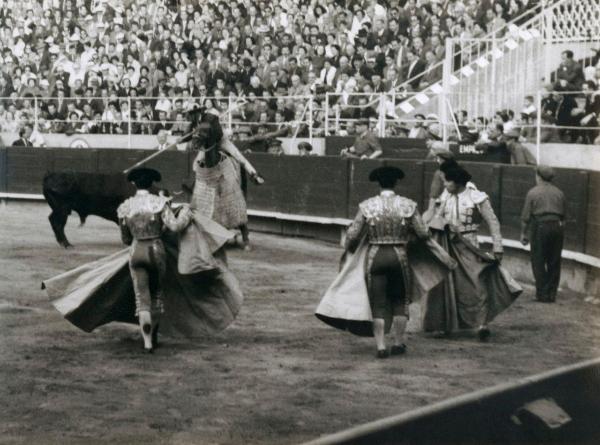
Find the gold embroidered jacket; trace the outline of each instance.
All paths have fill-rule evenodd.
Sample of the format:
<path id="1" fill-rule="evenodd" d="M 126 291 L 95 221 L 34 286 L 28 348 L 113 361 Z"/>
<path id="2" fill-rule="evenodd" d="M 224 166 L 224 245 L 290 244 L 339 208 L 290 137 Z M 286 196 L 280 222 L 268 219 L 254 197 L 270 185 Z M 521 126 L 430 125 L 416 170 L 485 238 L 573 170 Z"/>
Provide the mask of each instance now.
<path id="1" fill-rule="evenodd" d="M 355 249 L 363 235 L 366 231 L 370 244 L 384 245 L 382 244 L 399 245 L 406 244 L 409 240 L 410 236 L 414 234 L 421 238 L 429 238 L 429 233 L 417 209 L 417 205 L 414 201 L 400 196 L 391 191 L 383 191 L 380 195 L 373 197 L 362 202 L 359 206 L 359 210 L 346 235 L 346 248 L 351 251 Z"/>
<path id="2" fill-rule="evenodd" d="M 183 207 L 177 216 L 175 216 L 169 204 L 170 199 L 165 197 L 153 195 L 144 190 L 138 190 L 137 194 L 122 203 L 118 208 L 117 212 L 119 219 L 122 239 L 125 244 L 131 244 L 133 240 L 143 240 L 159 238 L 166 227 L 172 231 L 177 232 L 182 230 L 190 223 L 192 216 L 190 209 L 186 206 Z"/>
<path id="3" fill-rule="evenodd" d="M 464 191 L 458 194 L 451 194 L 446 189 L 436 201 L 436 214 L 449 223 L 452 229 L 462 234 L 477 246 L 477 234 L 482 220 L 487 223 L 493 242 L 493 252 L 503 252 L 502 239 L 500 228 L 500 224 L 494 212 L 486 193 L 467 186 Z"/>

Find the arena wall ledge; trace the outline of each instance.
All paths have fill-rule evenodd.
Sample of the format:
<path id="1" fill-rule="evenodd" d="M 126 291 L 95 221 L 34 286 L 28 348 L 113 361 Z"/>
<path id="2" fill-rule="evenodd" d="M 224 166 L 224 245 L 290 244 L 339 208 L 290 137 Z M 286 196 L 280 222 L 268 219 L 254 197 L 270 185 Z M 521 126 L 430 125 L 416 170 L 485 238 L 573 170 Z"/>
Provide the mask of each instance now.
<path id="1" fill-rule="evenodd" d="M 377 186 L 366 179 L 370 170 L 381 165 L 393 165 L 404 169 L 406 177 L 397 188 L 398 193 L 415 200 L 422 209 L 427 205 L 429 185 L 437 164 L 419 159 L 352 160 L 334 156 L 314 157 L 282 156 L 254 153 L 247 156 L 267 181 L 263 186 L 248 183 L 247 198 L 252 230 L 269 232 L 285 236 L 306 236 L 334 242 L 342 241 L 344 229 L 354 216 L 358 203 L 377 192 Z M 568 199 L 562 287 L 590 295 L 600 295 L 600 172 L 570 169 L 557 169 L 555 182 L 566 194 Z M 9 147 L 0 149 L 0 199 L 42 199 L 42 179 L 47 171 L 74 171 L 104 173 L 120 172 L 148 155 L 148 150 L 37 148 Z M 527 249 L 517 241 L 520 233 L 520 214 L 526 192 L 535 184 L 535 173 L 532 167 L 485 163 L 464 162 L 479 188 L 487 192 L 501 224 L 508 254 L 505 263 L 518 279 L 525 282 L 532 282 Z M 168 152 L 149 162 L 149 166 L 159 169 L 163 176 L 163 186 L 171 190 L 180 190 L 182 182 L 193 178 L 192 169 L 193 154 L 185 152 Z M 483 233 L 482 242 L 487 240 Z"/>

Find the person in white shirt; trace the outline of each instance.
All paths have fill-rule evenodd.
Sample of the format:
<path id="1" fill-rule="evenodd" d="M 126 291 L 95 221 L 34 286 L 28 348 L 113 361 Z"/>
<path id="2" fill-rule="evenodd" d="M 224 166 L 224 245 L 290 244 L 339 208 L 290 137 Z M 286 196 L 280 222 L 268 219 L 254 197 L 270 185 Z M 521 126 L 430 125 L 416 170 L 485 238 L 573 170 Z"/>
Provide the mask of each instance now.
<path id="1" fill-rule="evenodd" d="M 332 65 L 331 59 L 325 59 L 324 68 L 321 70 L 319 78 L 322 83 L 327 85 L 330 87 L 334 87 L 336 78 L 337 71 L 336 67 Z"/>
<path id="2" fill-rule="evenodd" d="M 160 130 L 157 136 L 158 145 L 157 145 L 156 149 L 160 151 L 164 150 L 168 148 L 170 144 L 167 142 L 167 138 L 168 134 L 166 130 Z"/>

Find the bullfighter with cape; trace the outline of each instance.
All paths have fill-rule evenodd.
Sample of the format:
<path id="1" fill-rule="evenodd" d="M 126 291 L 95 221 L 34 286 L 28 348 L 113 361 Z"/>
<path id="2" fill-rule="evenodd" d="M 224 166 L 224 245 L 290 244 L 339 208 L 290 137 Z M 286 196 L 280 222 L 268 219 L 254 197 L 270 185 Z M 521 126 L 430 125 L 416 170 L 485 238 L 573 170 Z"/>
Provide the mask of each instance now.
<path id="1" fill-rule="evenodd" d="M 135 196 L 124 202 L 118 210 L 123 241 L 133 246 L 47 280 L 42 283 L 54 305 L 73 325 L 87 332 L 110 322 L 140 323 L 146 351 L 150 352 L 156 344 L 157 325 L 151 318 L 162 313 L 160 324 L 161 332 L 174 336 L 196 337 L 217 332 L 227 327 L 235 318 L 242 304 L 243 297 L 238 281 L 228 269 L 223 246 L 234 234 L 185 205 L 179 208 L 172 207 L 168 198 L 149 194 L 147 190 L 152 181 L 161 179 L 159 173 L 148 168 L 131 171 L 128 178 L 136 183 L 138 190 Z"/>
<path id="2" fill-rule="evenodd" d="M 443 280 L 454 266 L 454 262 L 439 245 L 430 239 L 429 233 L 422 221 L 415 202 L 394 193 L 394 188 L 398 180 L 404 177 L 402 170 L 392 167 L 380 167 L 371 172 L 369 179 L 380 184 L 382 190 L 380 194 L 361 203 L 355 219 L 348 230 L 346 240 L 346 249 L 341 270 L 321 301 L 316 311 L 316 316 L 329 325 L 359 335 L 375 337 L 378 358 L 386 358 L 389 354 L 385 345 L 385 334 L 394 325 L 395 343 L 391 349 L 392 355 L 405 353 L 404 334 L 409 314 L 408 305 L 419 294 L 425 293 Z"/>
<path id="3" fill-rule="evenodd" d="M 521 286 L 500 266 L 503 250 L 499 223 L 490 204 L 487 194 L 470 186 L 471 175 L 459 165 L 444 171 L 445 190 L 436 200 L 433 214 L 431 220 L 427 222 L 435 240 L 446 249 L 450 256 L 457 262 L 457 266 L 446 280 L 429 293 L 422 307 L 423 313 L 423 329 L 427 332 L 434 332 L 439 335 L 446 335 L 460 329 L 478 329 L 479 340 L 486 341 L 491 334 L 487 324 L 511 304 L 522 291 Z M 479 247 L 477 236 L 479 227 L 482 221 L 487 222 L 493 242 L 493 256 Z"/>

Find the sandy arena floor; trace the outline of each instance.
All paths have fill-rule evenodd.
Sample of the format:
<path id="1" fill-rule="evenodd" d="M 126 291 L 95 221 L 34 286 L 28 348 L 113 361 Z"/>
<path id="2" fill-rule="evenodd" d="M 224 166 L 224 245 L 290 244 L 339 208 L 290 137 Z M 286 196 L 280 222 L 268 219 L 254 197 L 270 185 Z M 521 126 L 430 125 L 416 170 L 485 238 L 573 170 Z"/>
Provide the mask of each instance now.
<path id="1" fill-rule="evenodd" d="M 42 280 L 121 248 L 117 226 L 92 216 L 85 227 L 77 229 L 78 219 L 72 215 L 66 233 L 76 248 L 66 251 L 56 244 L 47 220 L 48 208 L 43 204 L 10 203 L 0 210 L 0 444 L 294 444 L 382 417 L 404 412 L 430 403 L 600 355 L 600 307 L 584 303 L 581 297 L 560 294 L 557 305 L 534 304 L 530 290 L 494 322 L 491 343 L 481 344 L 468 335 L 454 340 L 433 340 L 420 333 L 410 333 L 408 356 L 380 361 L 374 359 L 374 342 L 335 331 L 318 321 L 312 314 L 323 292 L 334 276 L 341 251 L 337 246 L 309 240 L 253 234 L 254 250 L 248 253 L 237 250 L 229 251 L 230 264 L 245 289 L 246 302 L 236 322 L 220 335 L 193 343 L 166 340 L 153 356 L 142 355 L 139 331 L 127 325 L 108 325 L 89 335 L 74 328 L 55 311 L 39 286 Z"/>

